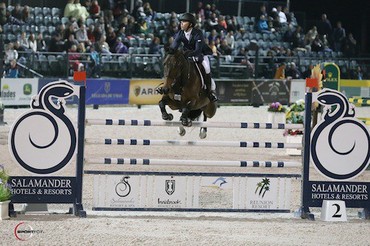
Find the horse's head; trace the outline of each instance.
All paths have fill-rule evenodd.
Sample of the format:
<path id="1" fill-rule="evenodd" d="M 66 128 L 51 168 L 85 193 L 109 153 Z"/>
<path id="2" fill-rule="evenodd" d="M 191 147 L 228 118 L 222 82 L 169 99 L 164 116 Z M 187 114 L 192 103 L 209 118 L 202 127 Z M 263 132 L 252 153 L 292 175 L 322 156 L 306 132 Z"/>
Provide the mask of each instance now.
<path id="1" fill-rule="evenodd" d="M 164 93 L 167 94 L 172 86 L 177 82 L 181 82 L 181 77 L 186 65 L 186 60 L 182 51 L 177 50 L 172 54 L 167 54 L 164 60 L 164 74 L 165 80 L 163 88 Z"/>

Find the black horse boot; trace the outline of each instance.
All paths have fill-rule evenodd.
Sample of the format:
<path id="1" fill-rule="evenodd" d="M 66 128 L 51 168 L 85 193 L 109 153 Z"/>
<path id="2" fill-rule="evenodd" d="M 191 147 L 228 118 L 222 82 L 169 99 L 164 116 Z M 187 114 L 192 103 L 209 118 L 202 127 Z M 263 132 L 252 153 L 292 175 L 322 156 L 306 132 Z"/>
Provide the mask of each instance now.
<path id="1" fill-rule="evenodd" d="M 218 101 L 218 98 L 216 94 L 215 90 L 211 90 L 211 83 L 212 85 L 211 76 L 210 74 L 205 74 L 205 82 L 207 89 L 208 97 L 211 102 L 215 102 Z"/>

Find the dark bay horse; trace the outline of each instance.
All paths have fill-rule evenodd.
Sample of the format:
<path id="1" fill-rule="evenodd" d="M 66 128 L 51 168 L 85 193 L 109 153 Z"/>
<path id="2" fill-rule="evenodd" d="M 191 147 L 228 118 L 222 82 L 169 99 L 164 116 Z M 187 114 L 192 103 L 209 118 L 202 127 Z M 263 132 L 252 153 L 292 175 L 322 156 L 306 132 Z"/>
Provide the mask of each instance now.
<path id="1" fill-rule="evenodd" d="M 182 113 L 180 119 L 183 126 L 192 126 L 192 121 L 196 119 L 203 113 L 203 120 L 205 121 L 209 118 L 211 118 L 215 115 L 217 107 L 216 103 L 209 100 L 206 90 L 202 86 L 202 78 L 200 77 L 199 70 L 201 66 L 190 60 L 186 59 L 182 51 L 178 50 L 173 54 L 167 54 L 164 60 L 164 75 L 165 79 L 163 87 L 163 95 L 159 105 L 162 115 L 163 120 L 172 120 L 174 115 L 167 113 L 165 105 L 167 105 L 173 110 L 178 110 Z M 202 129 L 201 130 L 206 131 L 206 129 Z"/>

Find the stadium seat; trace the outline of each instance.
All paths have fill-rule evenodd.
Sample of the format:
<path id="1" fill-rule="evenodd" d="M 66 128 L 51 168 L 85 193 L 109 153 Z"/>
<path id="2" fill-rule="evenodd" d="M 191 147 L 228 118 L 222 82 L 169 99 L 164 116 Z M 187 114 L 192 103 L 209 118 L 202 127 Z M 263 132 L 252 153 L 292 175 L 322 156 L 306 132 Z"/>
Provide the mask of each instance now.
<path id="1" fill-rule="evenodd" d="M 52 16 L 55 17 L 59 17 L 60 15 L 60 9 L 58 8 L 53 7 L 51 10 Z"/>

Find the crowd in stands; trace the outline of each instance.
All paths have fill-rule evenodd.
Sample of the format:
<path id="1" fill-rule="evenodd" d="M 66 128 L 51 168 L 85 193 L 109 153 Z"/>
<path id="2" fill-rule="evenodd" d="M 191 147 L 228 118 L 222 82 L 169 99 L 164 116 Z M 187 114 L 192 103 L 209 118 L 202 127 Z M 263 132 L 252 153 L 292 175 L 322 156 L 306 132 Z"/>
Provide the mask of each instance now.
<path id="1" fill-rule="evenodd" d="M 0 3 L 0 32 L 3 36 L 5 41 L 5 65 L 8 70 L 5 76 L 17 76 L 17 73 L 11 72 L 20 52 L 66 52 L 71 63 L 71 69 L 76 70 L 86 69 L 82 60 L 87 60 L 92 76 L 99 77 L 102 63 L 101 57 L 116 54 L 143 54 L 164 55 L 163 47 L 171 44 L 173 35 L 179 30 L 178 13 L 159 13 L 152 9 L 149 3 L 137 0 L 132 11 L 128 11 L 127 2 L 122 0 L 109 1 L 85 0 L 81 4 L 79 0 L 69 0 L 64 9 L 39 7 L 32 8 L 26 5 L 8 6 L 4 3 Z M 262 58 L 258 61 L 264 65 L 258 76 L 268 78 L 284 78 L 288 76 L 295 78 L 303 78 L 308 75 L 313 62 L 341 57 L 357 57 L 357 43 L 351 32 L 346 32 L 340 21 L 333 27 L 327 16 L 323 14 L 320 22 L 306 31 L 298 23 L 294 15 L 287 7 L 275 6 L 269 11 L 263 3 L 255 16 L 247 17 L 223 15 L 214 4 L 203 5 L 200 1 L 194 11 L 199 27 L 204 31 L 206 42 L 211 48 L 215 57 L 223 57 L 221 62 L 243 64 L 247 66 L 251 75 L 255 74 L 256 53 Z M 355 79 L 364 77 L 364 68 L 355 63 L 351 71 L 342 70 L 350 77 Z M 296 57 L 311 57 L 303 62 Z M 343 68 L 348 67 L 348 63 L 342 63 Z"/>

